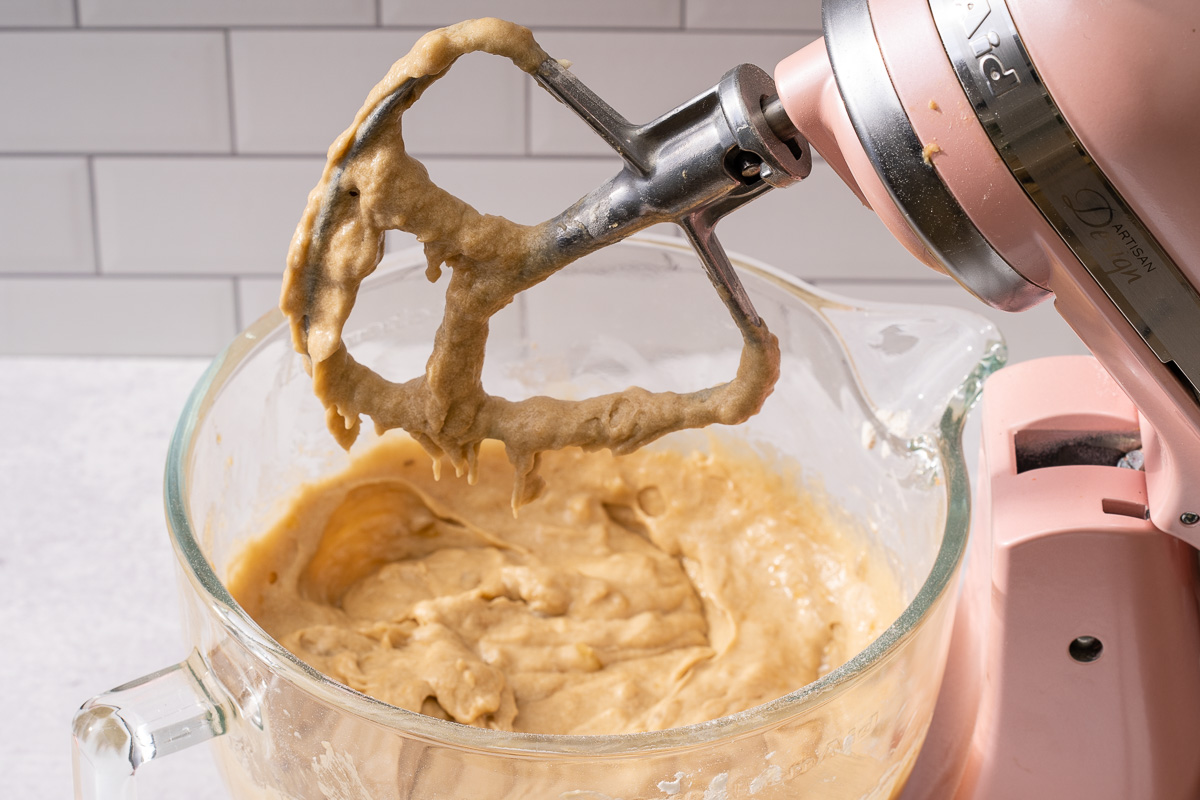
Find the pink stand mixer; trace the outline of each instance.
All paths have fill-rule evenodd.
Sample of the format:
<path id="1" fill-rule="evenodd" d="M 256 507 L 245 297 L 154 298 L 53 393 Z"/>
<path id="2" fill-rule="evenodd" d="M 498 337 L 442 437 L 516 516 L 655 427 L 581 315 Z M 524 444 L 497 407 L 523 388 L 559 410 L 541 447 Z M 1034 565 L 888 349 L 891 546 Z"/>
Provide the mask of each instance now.
<path id="1" fill-rule="evenodd" d="M 982 448 L 972 543 L 939 700 L 925 743 L 901 797 L 911 800 L 1010 798 L 1170 799 L 1200 796 L 1200 331 L 1200 169 L 1195 143 L 1200 120 L 1200 4 L 1194 0 L 1063 0 L 825 0 L 824 37 L 779 63 L 773 78 L 749 64 L 732 69 L 716 87 L 647 125 L 631 125 L 552 58 L 541 63 L 534 78 L 577 113 L 626 160 L 623 171 L 555 218 L 547 245 L 581 256 L 663 220 L 681 224 L 738 325 L 758 325 L 759 318 L 713 231 L 720 217 L 769 190 L 800 182 L 810 173 L 813 147 L 914 255 L 993 307 L 1018 312 L 1049 298 L 1096 356 L 1044 359 L 1004 369 L 989 380 L 983 402 Z M 139 745 L 153 757 L 187 745 L 195 716 L 158 726 L 176 737 Z M 130 756 L 111 796 L 132 796 L 127 780 L 140 761 Z M 380 104 L 380 119 L 392 102 L 424 87 L 411 79 Z"/>
<path id="2" fill-rule="evenodd" d="M 1200 796 L 1200 624 L 1196 555 L 1200 532 L 1200 196 L 1191 188 L 1200 171 L 1195 143 L 1200 96 L 1200 5 L 1188 0 L 1108 4 L 1015 0 L 825 0 L 823 38 L 779 63 L 771 80 L 753 66 L 736 67 L 715 89 L 646 126 L 631 126 L 556 64 L 545 63 L 538 79 L 600 132 L 628 162 L 625 171 L 560 215 L 563 246 L 591 249 L 659 220 L 683 225 L 733 312 L 756 321 L 712 231 L 718 217 L 767 190 L 802 180 L 811 169 L 811 145 L 914 255 L 993 307 L 1018 312 L 1049 298 L 1096 357 L 1047 359 L 1009 368 L 991 379 L 983 403 L 983 449 L 972 551 L 938 712 L 903 798 L 1180 798 Z"/>
<path id="3" fill-rule="evenodd" d="M 1200 203 L 1190 186 L 1200 167 L 1193 145 L 1200 85 L 1200 6 L 1190 2 L 1092 4 L 978 0 L 846 0 L 824 4 L 825 38 L 781 62 L 775 71 L 782 105 L 799 130 L 917 258 L 951 275 L 989 305 L 1018 312 L 1053 294 L 1056 307 L 1097 357 L 1039 360 L 1004 370 L 990 381 L 984 397 L 982 457 L 972 549 L 942 695 L 924 748 L 904 798 L 1090 797 L 1095 798 L 1184 798 L 1200 794 L 1200 628 L 1195 547 L 1200 545 L 1200 268 Z"/>
<path id="4" fill-rule="evenodd" d="M 1190 2 L 1094 4 L 932 0 L 928 3 L 849 0 L 824 4 L 825 39 L 784 60 L 775 70 L 782 104 L 800 131 L 918 259 L 949 273 L 985 303 L 1016 312 L 1054 294 L 1055 306 L 1097 357 L 1035 361 L 997 373 L 984 394 L 982 455 L 973 545 L 942 694 L 925 748 L 903 797 L 982 797 L 1184 798 L 1200 794 L 1200 648 L 1195 547 L 1200 545 L 1200 272 L 1200 203 L 1190 186 L 1200 167 L 1193 145 L 1200 86 L 1200 6 Z"/>

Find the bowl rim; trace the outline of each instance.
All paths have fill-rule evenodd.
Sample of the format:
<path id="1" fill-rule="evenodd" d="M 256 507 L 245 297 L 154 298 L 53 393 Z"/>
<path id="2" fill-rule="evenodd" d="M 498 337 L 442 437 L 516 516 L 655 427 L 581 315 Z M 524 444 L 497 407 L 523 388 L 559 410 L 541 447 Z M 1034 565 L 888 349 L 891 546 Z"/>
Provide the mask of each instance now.
<path id="1" fill-rule="evenodd" d="M 349 688 L 318 672 L 270 637 L 233 599 L 204 554 L 190 519 L 186 499 L 190 462 L 197 428 L 225 384 L 265 337 L 286 323 L 276 308 L 245 329 L 213 360 L 188 397 L 169 445 L 164 480 L 164 497 L 168 530 L 185 578 L 226 630 L 275 675 L 345 711 L 418 739 L 458 747 L 532 757 L 574 754 L 593 756 L 643 755 L 651 751 L 689 749 L 768 728 L 833 699 L 874 668 L 897 654 L 954 582 L 968 544 L 970 487 L 960 439 L 966 414 L 978 396 L 984 378 L 1001 364 L 1004 356 L 984 355 L 948 403 L 930 442 L 939 459 L 945 494 L 945 525 L 932 568 L 910 603 L 883 633 L 851 659 L 815 681 L 770 702 L 717 719 L 659 731 L 605 735 L 539 734 L 485 729 L 438 719 L 396 707 Z M 882 304 L 843 301 L 809 286 L 792 275 L 751 258 L 730 253 L 730 262 L 741 271 L 749 272 L 812 304 L 812 297 L 835 303 L 842 308 L 868 308 Z M 695 254 L 685 239 L 640 233 L 621 244 Z M 412 258 L 412 250 L 387 255 L 380 265 Z"/>

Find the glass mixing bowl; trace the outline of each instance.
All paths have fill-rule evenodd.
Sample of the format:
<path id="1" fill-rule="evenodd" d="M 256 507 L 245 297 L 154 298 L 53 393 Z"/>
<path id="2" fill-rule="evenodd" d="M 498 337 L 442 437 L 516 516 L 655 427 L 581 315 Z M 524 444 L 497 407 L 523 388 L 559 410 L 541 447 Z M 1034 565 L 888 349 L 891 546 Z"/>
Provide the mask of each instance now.
<path id="1" fill-rule="evenodd" d="M 298 486 L 346 467 L 349 457 L 333 442 L 280 313 L 272 312 L 241 334 L 212 365 L 189 399 L 171 444 L 165 486 L 168 526 L 179 559 L 186 633 L 195 650 L 181 663 L 92 699 L 76 715 L 74 726 L 77 797 L 132 798 L 134 772 L 141 763 L 210 738 L 233 797 L 365 799 L 420 798 L 589 800 L 649 798 L 888 798 L 900 791 L 922 743 L 941 683 L 969 517 L 969 488 L 959 440 L 964 414 L 1005 352 L 997 329 L 980 317 L 953 309 L 859 304 L 813 290 L 790 276 L 747 259 L 734 258 L 751 298 L 782 343 L 781 379 L 760 414 L 728 433 L 799 464 L 804 480 L 827 495 L 848 522 L 885 553 L 899 580 L 907 607 L 884 634 L 843 666 L 773 702 L 718 720 L 659 732 L 608 736 L 531 735 L 472 728 L 408 712 L 366 697 L 315 672 L 266 635 L 231 598 L 221 580 L 245 544 L 265 532 Z M 652 390 L 689 390 L 726 381 L 735 373 L 741 338 L 684 240 L 642 237 L 599 251 L 522 295 L 493 320 L 483 383 L 493 395 L 582 397 L 638 384 Z M 351 353 L 393 380 L 421 373 L 441 314 L 443 286 L 428 284 L 419 250 L 389 256 L 363 288 L 345 334 Z M 684 434 L 664 439 L 660 446 L 703 445 L 704 435 Z"/>

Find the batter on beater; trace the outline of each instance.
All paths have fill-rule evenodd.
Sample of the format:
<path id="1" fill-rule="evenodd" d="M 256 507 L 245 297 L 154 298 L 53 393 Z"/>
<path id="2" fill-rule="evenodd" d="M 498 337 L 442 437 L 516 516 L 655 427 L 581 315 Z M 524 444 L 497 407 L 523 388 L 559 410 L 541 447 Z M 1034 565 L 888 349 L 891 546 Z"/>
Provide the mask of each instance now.
<path id="1" fill-rule="evenodd" d="M 356 440 L 362 413 L 371 416 L 377 430 L 404 428 L 438 462 L 443 457 L 473 482 L 479 445 L 488 438 L 503 442 L 515 470 L 511 504 L 514 510 L 538 496 L 544 484 L 538 473 L 540 453 L 570 447 L 628 453 L 674 430 L 742 422 L 759 410 L 778 378 L 779 344 L 764 324 L 742 327 L 744 345 L 736 377 L 728 383 L 691 393 L 652 393 L 636 387 L 576 402 L 540 396 L 514 402 L 485 393 L 481 378 L 489 320 L 519 293 L 552 275 L 571 260 L 556 249 L 550 223 L 526 226 L 480 212 L 434 185 L 424 167 L 404 151 L 401 115 L 461 55 L 479 50 L 506 57 L 528 73 L 548 58 L 527 29 L 501 20 L 481 19 L 426 33 L 371 92 L 353 123 L 330 147 L 325 172 L 311 194 L 290 248 L 280 306 L 290 319 L 295 348 L 304 355 L 333 436 L 346 448 Z M 444 314 L 423 376 L 393 384 L 353 359 L 340 337 L 361 281 L 374 270 L 382 254 L 385 230 L 411 231 L 424 244 L 430 281 L 439 279 L 443 263 L 451 267 Z M 417 87 L 406 95 L 393 93 L 412 78 Z"/>

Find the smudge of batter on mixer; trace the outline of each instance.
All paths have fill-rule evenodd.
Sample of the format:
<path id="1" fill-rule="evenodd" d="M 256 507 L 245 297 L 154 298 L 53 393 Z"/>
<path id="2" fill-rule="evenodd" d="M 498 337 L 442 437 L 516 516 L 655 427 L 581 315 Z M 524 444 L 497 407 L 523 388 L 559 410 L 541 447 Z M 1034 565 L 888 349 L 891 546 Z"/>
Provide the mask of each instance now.
<path id="1" fill-rule="evenodd" d="M 331 433 L 347 449 L 357 439 L 362 414 L 372 417 L 377 430 L 404 428 L 436 461 L 446 457 L 458 473 L 473 480 L 481 441 L 501 440 L 515 469 L 511 503 L 513 510 L 538 496 L 545 485 L 538 473 L 541 453 L 570 447 L 628 453 L 674 430 L 742 422 L 759 410 L 778 378 L 779 344 L 764 325 L 742 327 L 743 350 L 736 376 L 730 382 L 690 393 L 650 392 L 637 388 L 574 402 L 541 396 L 514 401 L 486 394 L 481 378 L 490 317 L 509 304 L 518 293 L 546 279 L 572 259 L 555 248 L 556 235 L 550 222 L 527 227 L 477 210 L 433 184 L 424 166 L 405 152 L 401 118 L 406 109 L 463 54 L 480 51 L 509 58 L 523 71 L 532 72 L 548 57 L 526 28 L 494 19 L 480 19 L 426 33 L 370 93 L 351 126 L 331 145 L 323 176 L 312 192 L 291 244 L 280 306 L 290 319 L 294 346 L 304 356 Z M 400 384 L 387 380 L 351 357 L 341 335 L 362 280 L 378 266 L 386 229 L 411 231 L 424 244 L 429 280 L 438 281 L 443 265 L 451 267 L 444 314 L 424 374 Z"/>

